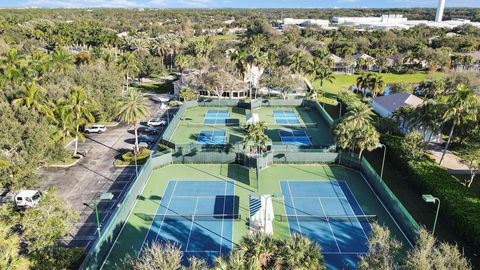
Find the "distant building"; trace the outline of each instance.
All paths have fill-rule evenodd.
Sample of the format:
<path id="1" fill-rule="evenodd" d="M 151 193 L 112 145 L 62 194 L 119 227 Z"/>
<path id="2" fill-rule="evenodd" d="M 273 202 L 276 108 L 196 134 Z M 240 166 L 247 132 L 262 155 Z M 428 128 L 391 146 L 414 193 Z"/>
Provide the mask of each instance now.
<path id="1" fill-rule="evenodd" d="M 476 22 L 472 22 L 469 20 L 460 19 L 445 21 L 438 21 L 416 20 L 409 20 L 401 15 L 392 14 L 394 15 L 383 15 L 379 17 L 332 17 L 332 23 L 338 25 L 349 26 L 354 27 L 358 29 L 374 29 L 372 30 L 381 29 L 385 30 L 396 29 L 408 29 L 420 25 L 425 25 L 430 27 L 434 27 L 451 29 L 462 25 L 469 24 L 480 28 L 480 23 Z"/>
<path id="2" fill-rule="evenodd" d="M 329 20 L 313 19 L 297 19 L 289 18 L 285 18 L 283 19 L 278 22 L 284 25 L 295 25 L 299 26 L 304 27 L 311 25 L 314 25 L 322 27 L 328 27 L 330 23 Z"/>

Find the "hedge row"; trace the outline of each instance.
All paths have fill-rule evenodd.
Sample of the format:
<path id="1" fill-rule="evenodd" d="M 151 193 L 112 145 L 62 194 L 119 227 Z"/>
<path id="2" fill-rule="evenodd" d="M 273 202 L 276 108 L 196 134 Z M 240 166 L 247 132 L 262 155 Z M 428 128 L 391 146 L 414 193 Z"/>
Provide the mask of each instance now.
<path id="1" fill-rule="evenodd" d="M 442 214 L 456 229 L 460 236 L 477 248 L 480 248 L 480 197 L 474 193 L 467 187 L 461 184 L 444 169 L 440 167 L 429 158 L 425 157 L 419 160 L 408 160 L 404 158 L 403 151 L 401 147 L 402 137 L 390 135 L 383 135 L 382 140 L 389 150 L 387 151 L 389 158 L 397 164 L 400 171 L 406 173 L 407 179 L 422 193 L 429 193 L 437 197 L 441 200 L 441 210 Z"/>

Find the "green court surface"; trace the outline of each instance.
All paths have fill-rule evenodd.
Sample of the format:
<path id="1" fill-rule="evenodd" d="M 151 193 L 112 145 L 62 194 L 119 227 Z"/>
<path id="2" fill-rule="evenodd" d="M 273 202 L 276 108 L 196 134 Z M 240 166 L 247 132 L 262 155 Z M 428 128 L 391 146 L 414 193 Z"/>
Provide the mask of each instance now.
<path id="1" fill-rule="evenodd" d="M 242 141 L 243 137 L 243 126 L 246 121 L 246 114 L 250 113 L 250 110 L 246 110 L 238 107 L 196 107 L 187 109 L 170 140 L 176 144 L 196 144 L 198 135 L 203 130 L 226 130 L 226 143 L 234 144 Z M 279 135 L 279 130 L 304 130 L 308 135 L 313 145 L 318 146 L 328 146 L 334 143 L 331 133 L 326 123 L 318 112 L 313 109 L 305 107 L 263 107 L 252 111 L 258 114 L 261 121 L 265 121 L 269 127 L 266 133 L 274 143 L 280 143 L 281 139 Z M 301 124 L 296 126 L 294 125 L 277 125 L 272 111 L 277 109 L 293 110 L 297 116 Z M 229 114 L 228 118 L 230 123 L 229 125 L 208 125 L 204 124 L 204 118 L 209 110 L 228 110 Z"/>
<path id="2" fill-rule="evenodd" d="M 184 164 L 176 164 L 157 169 L 153 172 L 142 193 L 138 198 L 131 214 L 119 235 L 102 269 L 122 269 L 122 263 L 127 257 L 137 257 L 153 221 L 141 218 L 142 214 L 155 214 L 160 204 L 169 181 L 195 181 L 218 180 L 228 180 L 234 182 L 234 193 L 238 198 L 238 209 L 241 219 L 233 221 L 233 244 L 238 243 L 242 236 L 248 233 L 249 197 L 251 193 L 266 194 L 281 193 L 280 181 L 289 180 L 316 181 L 331 181 L 335 180 L 344 181 L 348 184 L 362 209 L 366 215 L 376 215 L 378 218 L 377 222 L 388 226 L 394 237 L 402 242 L 404 249 L 410 248 L 408 241 L 365 180 L 359 172 L 344 167 L 333 165 L 274 165 L 260 172 L 258 183 L 254 171 L 234 164 L 211 165 L 197 164 L 188 165 Z M 275 220 L 273 224 L 274 237 L 282 239 L 290 236 L 289 223 Z M 284 203 L 282 197 L 273 198 L 273 207 L 276 215 L 286 215 Z"/>

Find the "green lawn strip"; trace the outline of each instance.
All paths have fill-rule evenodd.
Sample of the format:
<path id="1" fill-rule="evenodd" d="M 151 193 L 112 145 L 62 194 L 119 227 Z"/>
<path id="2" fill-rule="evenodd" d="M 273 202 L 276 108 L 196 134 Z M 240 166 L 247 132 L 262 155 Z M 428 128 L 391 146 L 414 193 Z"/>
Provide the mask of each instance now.
<path id="1" fill-rule="evenodd" d="M 163 81 L 165 82 L 160 82 L 148 83 L 138 84 L 133 87 L 130 87 L 136 89 L 141 92 L 146 93 L 165 94 L 170 93 L 174 90 L 172 81 Z"/>
<path id="2" fill-rule="evenodd" d="M 62 160 L 55 160 L 48 162 L 47 167 L 60 167 L 72 165 L 76 163 L 79 159 L 79 157 L 69 156 Z"/>
<path id="3" fill-rule="evenodd" d="M 439 78 L 443 76 L 443 74 L 439 72 L 433 74 L 425 72 L 418 72 L 414 74 L 403 74 L 383 73 L 381 74 L 386 84 L 397 83 L 419 83 L 424 80 L 432 77 Z M 352 85 L 356 85 L 356 80 L 359 74 L 336 74 L 333 83 L 328 82 L 324 82 L 323 87 L 327 94 L 327 97 L 334 98 L 330 95 L 336 96 L 340 89 L 347 90 Z M 320 81 L 316 79 L 313 83 L 313 87 L 320 87 Z"/>

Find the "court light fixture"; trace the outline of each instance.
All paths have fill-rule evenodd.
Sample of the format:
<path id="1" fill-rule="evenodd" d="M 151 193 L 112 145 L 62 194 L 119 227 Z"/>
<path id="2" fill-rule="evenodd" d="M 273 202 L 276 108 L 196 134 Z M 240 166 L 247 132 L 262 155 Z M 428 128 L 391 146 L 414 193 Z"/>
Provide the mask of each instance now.
<path id="1" fill-rule="evenodd" d="M 433 227 L 432 232 L 432 234 L 434 234 L 438 217 L 440 206 L 440 199 L 437 198 L 430 194 L 423 194 L 422 197 L 423 200 L 428 203 L 432 203 L 435 204 L 437 200 L 438 202 L 435 218 Z"/>
<path id="2" fill-rule="evenodd" d="M 376 148 L 382 148 L 382 147 L 384 148 L 384 152 L 382 162 L 381 170 L 380 175 L 380 177 L 383 181 L 383 174 L 385 161 L 386 153 L 387 148 L 386 145 L 385 145 L 381 143 L 376 143 Z"/>

